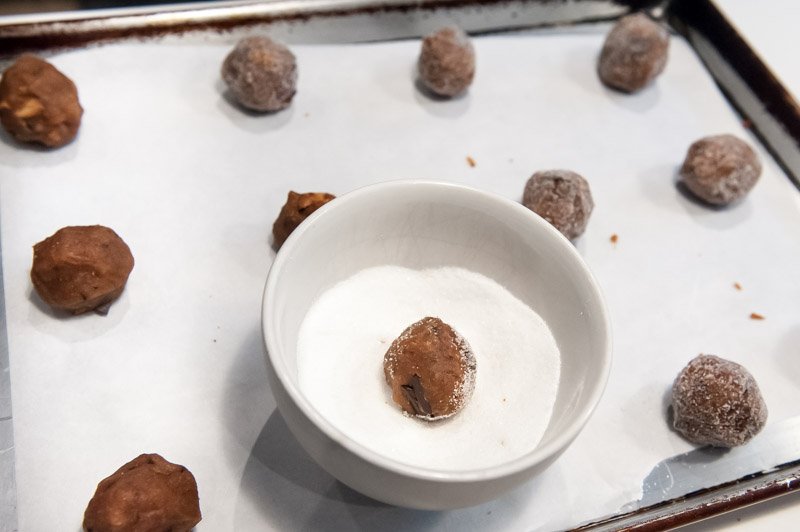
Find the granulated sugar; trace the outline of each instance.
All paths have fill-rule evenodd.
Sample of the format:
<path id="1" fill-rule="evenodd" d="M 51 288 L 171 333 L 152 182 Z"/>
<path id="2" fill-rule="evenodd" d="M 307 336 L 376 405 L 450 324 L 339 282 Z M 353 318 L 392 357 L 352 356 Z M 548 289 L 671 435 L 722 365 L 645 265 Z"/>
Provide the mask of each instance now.
<path id="1" fill-rule="evenodd" d="M 310 308 L 300 328 L 297 350 L 299 387 L 314 407 L 337 428 L 364 447 L 405 464 L 446 471 L 475 469 L 504 463 L 534 450 L 550 421 L 560 375 L 560 356 L 556 342 L 542 318 L 495 281 L 471 271 L 452 267 L 418 271 L 391 265 L 366 269 L 327 290 Z M 408 326 L 426 316 L 438 317 L 450 325 L 472 345 L 477 365 L 475 388 L 469 403 L 457 414 L 443 421 L 429 422 L 406 416 L 393 401 L 383 373 L 383 357 L 393 340 Z"/>

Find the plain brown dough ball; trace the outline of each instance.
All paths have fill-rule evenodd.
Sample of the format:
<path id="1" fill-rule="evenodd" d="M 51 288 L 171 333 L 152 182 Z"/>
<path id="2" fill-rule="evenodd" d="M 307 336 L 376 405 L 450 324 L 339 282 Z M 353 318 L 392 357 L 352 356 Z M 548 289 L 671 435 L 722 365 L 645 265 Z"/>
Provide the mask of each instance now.
<path id="1" fill-rule="evenodd" d="M 690 146 L 680 172 L 682 181 L 691 192 L 701 199 L 713 205 L 727 205 L 744 197 L 756 184 L 760 176 L 762 168 L 760 161 L 754 150 L 745 142 L 729 134 L 704 137 Z"/>
<path id="2" fill-rule="evenodd" d="M 34 252 L 31 277 L 34 288 L 43 301 L 54 308 L 78 314 L 93 310 L 103 312 L 122 292 L 135 262 L 129 248 L 121 238 L 111 229 L 100 225 L 90 226 L 72 226 L 64 227 L 48 238 L 34 245 Z"/>
<path id="3" fill-rule="evenodd" d="M 598 73 L 603 83 L 610 87 L 624 92 L 633 93 L 645 87 L 663 71 L 667 62 L 669 39 L 667 30 L 642 13 L 624 16 L 615 25 L 607 36 L 600 55 L 598 66 Z"/>
<path id="4" fill-rule="evenodd" d="M 263 112 L 278 111 L 289 106 L 295 94 L 298 74 L 295 57 L 287 47 L 266 37 L 256 36 L 242 39 L 224 60 L 221 73 L 235 99 L 243 106 L 252 110 Z"/>
<path id="5" fill-rule="evenodd" d="M 474 388 L 476 369 L 475 357 L 468 343 L 446 323 L 436 317 L 426 317 L 406 328 L 393 342 L 384 357 L 384 376 L 392 391 L 392 398 L 407 414 L 426 420 L 436 420 L 450 417 L 459 411 L 469 399 Z"/>
<path id="6" fill-rule="evenodd" d="M 183 466 L 170 463 L 158 454 L 143 454 L 124 465 L 111 475 L 100 482 L 85 511 L 83 527 L 86 532 L 188 532 L 201 521 L 198 492 L 195 479 L 191 472 Z"/>
<path id="7" fill-rule="evenodd" d="M 459 27 L 445 27 L 425 37 L 423 41 L 418 63 L 418 68 L 420 79 L 424 86 L 433 92 L 441 96 L 450 97 L 455 96 L 465 91 L 473 81 L 475 70 L 475 52 L 469 38 Z"/>
<path id="8" fill-rule="evenodd" d="M 4 72 L 0 84 L 0 120 L 7 131 L 18 141 L 37 143 L 53 148 L 62 146 L 73 140 L 77 134 L 81 121 L 83 110 L 78 99 L 77 88 L 73 82 L 48 62 L 32 54 L 24 54 L 10 67 Z"/>
<path id="9" fill-rule="evenodd" d="M 674 428 L 691 442 L 703 445 L 707 444 L 719 447 L 732 447 L 744 444 L 757 434 L 766 423 L 768 411 L 755 379 L 743 366 L 713 355 L 698 355 L 677 376 L 672 388 L 672 404 L 674 411 Z"/>
<path id="10" fill-rule="evenodd" d="M 273 225 L 273 239 L 275 248 L 280 248 L 288 237 L 305 219 L 322 206 L 335 198 L 332 194 L 322 192 L 300 193 L 289 191 L 286 201 Z"/>
<path id="11" fill-rule="evenodd" d="M 594 204 L 588 182 L 581 176 L 574 172 L 566 170 L 537 171 L 526 183 L 523 195 L 523 205 L 530 209 L 546 220 L 570 240 L 579 237 L 586 229 Z"/>

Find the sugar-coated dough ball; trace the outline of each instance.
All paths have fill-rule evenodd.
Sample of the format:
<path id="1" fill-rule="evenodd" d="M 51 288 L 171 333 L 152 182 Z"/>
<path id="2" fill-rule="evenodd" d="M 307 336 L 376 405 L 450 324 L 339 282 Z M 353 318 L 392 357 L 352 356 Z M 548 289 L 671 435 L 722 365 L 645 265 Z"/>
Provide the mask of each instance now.
<path id="1" fill-rule="evenodd" d="M 78 99 L 77 88 L 73 82 L 48 62 L 32 54 L 24 54 L 10 67 L 4 72 L 0 81 L 0 120 L 4 128 L 17 140 L 23 142 L 39 143 L 51 148 L 60 147 L 72 141 L 77 134 L 81 121 L 83 110 Z"/>
<path id="2" fill-rule="evenodd" d="M 423 41 L 418 63 L 418 68 L 420 79 L 425 86 L 433 92 L 441 96 L 452 97 L 466 90 L 472 82 L 475 74 L 475 53 L 469 38 L 459 27 L 446 27 L 425 37 Z"/>
<path id="3" fill-rule="evenodd" d="M 195 479 L 191 472 L 183 466 L 170 463 L 158 454 L 143 454 L 121 467 L 114 473 L 100 482 L 85 511 L 83 527 L 86 532 L 188 532 L 201 521 L 198 492 Z"/>
<path id="4" fill-rule="evenodd" d="M 436 317 L 426 317 L 406 328 L 393 342 L 384 356 L 384 376 L 391 389 L 394 402 L 400 406 L 405 413 L 426 420 L 436 420 L 450 417 L 459 411 L 469 399 L 474 388 L 476 369 L 475 357 L 468 343 L 446 323 Z"/>
<path id="5" fill-rule="evenodd" d="M 760 161 L 754 150 L 745 142 L 729 134 L 701 138 L 690 146 L 680 172 L 682 181 L 691 192 L 704 201 L 716 205 L 726 205 L 742 198 L 754 187 L 760 176 L 762 168 Z"/>
<path id="6" fill-rule="evenodd" d="M 588 182 L 581 176 L 574 172 L 566 170 L 551 170 L 534 173 L 526 184 L 523 195 L 523 205 L 530 209 L 549 222 L 565 236 L 571 240 L 583 234 L 587 226 L 594 204 Z"/>
<path id="7" fill-rule="evenodd" d="M 300 193 L 289 191 L 286 201 L 273 225 L 273 232 L 274 246 L 279 249 L 291 233 L 309 216 L 319 208 L 336 197 L 331 194 L 322 192 Z"/>
<path id="8" fill-rule="evenodd" d="M 256 111 L 267 112 L 280 110 L 289 106 L 295 94 L 298 74 L 295 57 L 287 47 L 266 37 L 255 36 L 242 39 L 225 59 L 222 68 L 222 76 L 236 100 L 243 106 Z"/>
<path id="9" fill-rule="evenodd" d="M 755 379 L 742 365 L 712 355 L 698 355 L 677 376 L 672 388 L 672 404 L 674 411 L 674 427 L 689 441 L 699 444 L 708 444 L 720 447 L 732 447 L 744 444 L 757 434 L 766 423 L 768 411 Z"/>
<path id="10" fill-rule="evenodd" d="M 610 87 L 624 92 L 633 93 L 643 88 L 656 78 L 664 69 L 667 61 L 669 38 L 667 30 L 642 13 L 624 16 L 615 25 L 607 36 L 599 58 L 598 72 L 603 83 Z"/>
<path id="11" fill-rule="evenodd" d="M 64 227 L 48 238 L 34 245 L 34 252 L 31 277 L 34 288 L 43 301 L 52 307 L 78 314 L 93 310 L 104 311 L 122 292 L 135 262 L 129 248 L 121 238 L 111 229 L 100 225 L 90 226 L 72 226 Z"/>

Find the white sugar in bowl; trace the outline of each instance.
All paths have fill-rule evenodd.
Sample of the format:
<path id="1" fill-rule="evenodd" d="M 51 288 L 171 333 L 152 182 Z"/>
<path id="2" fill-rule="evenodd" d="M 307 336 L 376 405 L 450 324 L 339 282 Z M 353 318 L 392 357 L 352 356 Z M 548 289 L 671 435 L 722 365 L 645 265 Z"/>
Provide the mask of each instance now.
<path id="1" fill-rule="evenodd" d="M 269 383 L 286 424 L 308 454 L 339 481 L 364 494 L 387 503 L 419 509 L 440 510 L 476 505 L 497 497 L 535 476 L 553 462 L 576 438 L 599 401 L 608 377 L 611 361 L 611 333 L 608 315 L 599 287 L 573 245 L 546 221 L 516 202 L 460 185 L 423 181 L 396 181 L 369 186 L 339 197 L 316 211 L 289 236 L 277 255 L 268 276 L 263 300 L 262 325 L 266 344 Z M 299 386 L 297 356 L 298 333 L 307 312 L 322 293 L 364 269 L 387 264 L 420 270 L 454 265 L 495 280 L 545 320 L 559 348 L 561 367 L 552 415 L 540 442 L 517 458 L 491 466 L 465 470 L 439 469 L 412 465 L 356 442 L 317 410 Z"/>

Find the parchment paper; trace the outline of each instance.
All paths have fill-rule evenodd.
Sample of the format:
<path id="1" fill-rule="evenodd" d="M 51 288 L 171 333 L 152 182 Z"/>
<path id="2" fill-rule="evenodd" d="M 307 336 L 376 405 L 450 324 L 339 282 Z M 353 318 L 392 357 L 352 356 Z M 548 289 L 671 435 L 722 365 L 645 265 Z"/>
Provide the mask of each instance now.
<path id="1" fill-rule="evenodd" d="M 300 70 L 299 92 L 290 109 L 267 117 L 246 113 L 227 100 L 218 69 L 230 46 L 208 43 L 111 45 L 56 55 L 51 61 L 76 82 L 86 113 L 76 142 L 53 152 L 21 147 L 4 135 L 0 147 L 0 226 L 10 355 L 20 530 L 77 530 L 97 482 L 140 453 L 153 451 L 188 467 L 198 480 L 203 517 L 198 530 L 331 529 L 553 529 L 614 512 L 641 495 L 641 481 L 658 461 L 693 448 L 666 425 L 666 395 L 680 367 L 700 352 L 718 354 L 746 365 L 760 382 L 774 422 L 797 415 L 800 374 L 800 194 L 759 147 L 765 168 L 760 182 L 746 201 L 724 210 L 700 205 L 676 187 L 676 173 L 690 143 L 703 135 L 732 132 L 755 144 L 688 46 L 673 36 L 667 70 L 655 85 L 635 96 L 619 95 L 600 86 L 594 65 L 607 26 L 477 38 L 478 77 L 466 97 L 436 102 L 415 88 L 413 71 L 419 42 L 294 47 Z M 343 193 L 373 182 L 409 178 L 456 181 L 520 200 L 525 181 L 535 170 L 569 167 L 588 178 L 597 204 L 587 231 L 576 244 L 604 288 L 614 328 L 614 365 L 605 396 L 581 436 L 547 472 L 505 497 L 478 507 L 442 513 L 412 511 L 379 504 L 341 485 L 315 465 L 292 438 L 277 411 L 266 381 L 259 312 L 263 286 L 272 258 L 270 229 L 288 190 Z M 137 261 L 125 292 L 107 316 L 60 317 L 49 311 L 32 292 L 29 273 L 33 245 L 61 227 L 96 223 L 114 228 L 130 246 Z M 765 315 L 763 322 L 749 319 L 751 311 Z"/>

